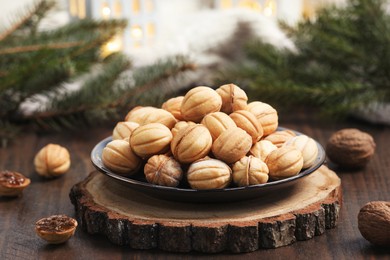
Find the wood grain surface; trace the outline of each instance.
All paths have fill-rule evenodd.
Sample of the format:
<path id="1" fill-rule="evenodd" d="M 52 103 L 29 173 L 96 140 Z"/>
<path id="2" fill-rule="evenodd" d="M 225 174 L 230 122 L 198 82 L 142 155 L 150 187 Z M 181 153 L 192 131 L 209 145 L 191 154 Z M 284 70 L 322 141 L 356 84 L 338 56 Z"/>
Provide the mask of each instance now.
<path id="1" fill-rule="evenodd" d="M 366 124 L 356 121 L 334 122 L 303 114 L 282 116 L 280 125 L 297 130 L 314 138 L 324 145 L 331 134 L 337 130 L 348 127 L 355 127 L 372 135 L 377 145 L 376 152 L 369 164 L 363 169 L 355 171 L 347 171 L 339 169 L 331 165 L 327 165 L 336 172 L 341 179 L 343 188 L 343 202 L 337 227 L 307 241 L 299 241 L 289 246 L 252 252 L 244 254 L 234 254 L 227 252 L 214 254 L 192 253 L 171 253 L 156 249 L 150 250 L 136 250 L 116 245 L 103 236 L 89 234 L 81 229 L 77 230 L 75 236 L 63 245 L 49 245 L 36 236 L 34 229 L 35 222 L 40 218 L 54 214 L 65 214 L 75 217 L 75 212 L 69 198 L 69 192 L 72 186 L 86 178 L 93 169 L 90 159 L 90 151 L 96 143 L 111 134 L 111 127 L 92 129 L 75 133 L 36 135 L 27 130 L 7 148 L 0 148 L 0 169 L 18 171 L 31 178 L 32 183 L 24 192 L 23 196 L 14 199 L 0 198 L 0 259 L 164 259 L 195 259 L 202 258 L 225 259 L 247 258 L 252 259 L 319 259 L 389 259 L 390 249 L 379 248 L 371 245 L 361 236 L 357 227 L 357 215 L 361 207 L 367 202 L 377 200 L 390 200 L 390 127 Z M 67 147 L 71 154 L 72 163 L 69 173 L 57 179 L 44 180 L 34 172 L 33 159 L 38 150 L 48 143 L 57 143 Z M 133 232 L 143 233 L 156 231 L 143 223 L 134 223 Z M 153 241 L 149 241 L 150 247 L 154 248 Z"/>

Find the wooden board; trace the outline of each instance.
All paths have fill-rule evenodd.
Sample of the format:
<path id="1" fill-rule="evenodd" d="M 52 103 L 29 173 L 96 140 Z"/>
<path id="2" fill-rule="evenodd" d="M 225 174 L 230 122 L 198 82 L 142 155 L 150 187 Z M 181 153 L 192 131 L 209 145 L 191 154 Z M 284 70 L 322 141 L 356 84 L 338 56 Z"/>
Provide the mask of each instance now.
<path id="1" fill-rule="evenodd" d="M 291 244 L 298 240 L 307 240 L 324 233 L 326 229 L 334 228 L 337 223 L 342 197 L 340 180 L 336 174 L 325 166 L 321 166 L 315 173 L 301 179 L 287 192 L 277 192 L 269 193 L 258 199 L 241 202 L 204 204 L 197 204 L 167 201 L 156 199 L 130 189 L 108 177 L 98 172 L 93 172 L 83 181 L 77 184 L 71 189 L 70 198 L 75 207 L 77 217 L 80 225 L 90 234 L 103 234 L 113 243 L 130 247 L 136 249 L 151 249 L 156 248 L 167 251 L 176 252 L 185 252 L 196 251 L 208 253 L 227 251 L 237 253 L 254 251 L 260 248 L 274 248 Z"/>

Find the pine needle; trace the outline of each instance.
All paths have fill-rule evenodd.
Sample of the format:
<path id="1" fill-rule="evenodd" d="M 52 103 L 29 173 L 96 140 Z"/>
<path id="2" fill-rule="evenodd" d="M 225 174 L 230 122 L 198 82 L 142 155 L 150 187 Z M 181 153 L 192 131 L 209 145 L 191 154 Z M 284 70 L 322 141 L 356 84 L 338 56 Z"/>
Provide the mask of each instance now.
<path id="1" fill-rule="evenodd" d="M 15 33 L 19 30 L 26 28 L 30 28 L 31 32 L 35 32 L 37 27 L 41 20 L 47 13 L 48 12 L 53 9 L 56 5 L 54 1 L 40 0 L 32 7 L 32 9 L 25 14 L 16 22 L 9 28 L 6 30 L 0 33 L 0 42 L 7 39 L 9 37 Z"/>
<path id="2" fill-rule="evenodd" d="M 180 88 L 181 80 L 186 77 L 187 73 L 195 69 L 195 65 L 186 58 L 179 56 L 165 59 L 149 66 L 133 69 L 129 57 L 116 53 L 102 60 L 101 53 L 102 46 L 125 28 L 128 23 L 124 20 L 110 20 L 104 21 L 84 20 L 73 22 L 54 30 L 42 31 L 37 31 L 40 22 L 54 6 L 52 2 L 41 0 L 37 5 L 10 28 L 1 32 L 0 53 L 0 140 L 8 140 L 13 137 L 14 130 L 27 125 L 34 126 L 40 131 L 63 131 L 67 129 L 78 129 L 109 121 L 116 121 L 123 117 L 132 106 L 146 104 L 158 105 L 164 97 L 176 93 Z M 26 100 L 30 101 L 46 99 L 39 110 L 27 115 L 21 110 L 21 106 Z M 65 87 L 68 82 L 79 82 L 79 89 L 70 91 Z"/>
<path id="3" fill-rule="evenodd" d="M 330 6 L 318 11 L 316 21 L 303 20 L 294 27 L 281 23 L 282 27 L 295 43 L 296 51 L 277 48 L 258 39 L 250 41 L 244 48 L 246 56 L 233 67 L 223 70 L 216 82 L 234 82 L 248 88 L 250 97 L 283 106 L 298 104 L 304 104 L 317 107 L 327 114 L 332 115 L 342 116 L 373 103 L 390 102 L 390 15 L 385 10 L 384 0 L 349 0 L 345 7 Z"/>
<path id="4" fill-rule="evenodd" d="M 64 49 L 79 46 L 83 44 L 82 42 L 68 42 L 64 43 L 60 43 L 44 44 L 36 45 L 22 46 L 0 49 L 0 55 L 7 54 L 11 54 L 27 52 L 37 51 L 45 49 L 57 50 L 58 49 Z"/>

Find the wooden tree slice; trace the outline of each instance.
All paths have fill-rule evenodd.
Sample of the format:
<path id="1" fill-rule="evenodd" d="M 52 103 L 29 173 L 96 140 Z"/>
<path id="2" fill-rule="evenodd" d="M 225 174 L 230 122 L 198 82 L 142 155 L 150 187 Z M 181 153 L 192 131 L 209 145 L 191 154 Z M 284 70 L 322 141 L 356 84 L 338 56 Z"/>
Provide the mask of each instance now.
<path id="1" fill-rule="evenodd" d="M 83 181 L 75 185 L 70 192 L 70 198 L 75 207 L 76 213 L 79 223 L 88 233 L 105 235 L 111 242 L 137 249 L 148 249 L 157 248 L 168 251 L 177 252 L 188 252 L 192 250 L 201 252 L 212 253 L 224 251 L 229 251 L 237 253 L 254 251 L 260 248 L 274 248 L 291 244 L 298 240 L 307 240 L 324 233 L 326 229 L 334 228 L 337 223 L 341 202 L 341 182 L 337 175 L 326 167 L 322 166 L 314 173 L 297 181 L 288 192 L 276 192 L 268 193 L 257 199 L 240 202 L 209 204 L 197 204 L 159 200 L 133 190 L 98 172 L 93 172 Z"/>

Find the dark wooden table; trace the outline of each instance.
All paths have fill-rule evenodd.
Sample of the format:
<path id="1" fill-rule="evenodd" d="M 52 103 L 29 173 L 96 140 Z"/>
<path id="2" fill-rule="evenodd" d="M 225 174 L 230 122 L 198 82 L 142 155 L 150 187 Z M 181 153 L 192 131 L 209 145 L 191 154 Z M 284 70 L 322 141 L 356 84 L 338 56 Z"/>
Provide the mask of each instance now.
<path id="1" fill-rule="evenodd" d="M 74 217 L 74 209 L 68 197 L 69 191 L 74 184 L 84 179 L 93 169 L 90 159 L 90 151 L 97 142 L 111 134 L 111 129 L 107 127 L 76 133 L 38 135 L 25 131 L 7 148 L 0 148 L 0 169 L 7 169 L 21 172 L 31 179 L 32 183 L 24 192 L 22 197 L 12 199 L 0 198 L 0 259 L 157 259 L 186 259 L 210 257 L 224 259 L 240 258 L 287 259 L 360 259 L 365 258 L 376 259 L 385 258 L 390 259 L 390 249 L 378 248 L 371 245 L 360 235 L 357 225 L 357 215 L 361 207 L 367 202 L 377 200 L 390 200 L 390 126 L 371 125 L 355 121 L 334 122 L 321 120 L 301 114 L 294 116 L 282 116 L 280 125 L 300 131 L 314 138 L 324 145 L 332 133 L 343 128 L 354 127 L 367 132 L 373 136 L 377 144 L 376 153 L 366 168 L 356 171 L 344 171 L 333 168 L 341 178 L 343 190 L 343 203 L 340 214 L 338 225 L 335 229 L 328 230 L 322 235 L 307 241 L 300 241 L 289 246 L 237 255 L 226 253 L 211 255 L 193 253 L 189 254 L 175 254 L 157 250 L 151 251 L 133 250 L 111 244 L 105 237 L 88 234 L 80 228 L 76 232 L 75 236 L 65 244 L 59 245 L 49 245 L 35 235 L 34 228 L 35 222 L 42 217 L 54 214 L 66 214 Z M 34 172 L 33 159 L 38 150 L 48 143 L 57 143 L 67 147 L 71 154 L 72 163 L 70 171 L 65 175 L 57 179 L 47 180 L 41 178 Z"/>

